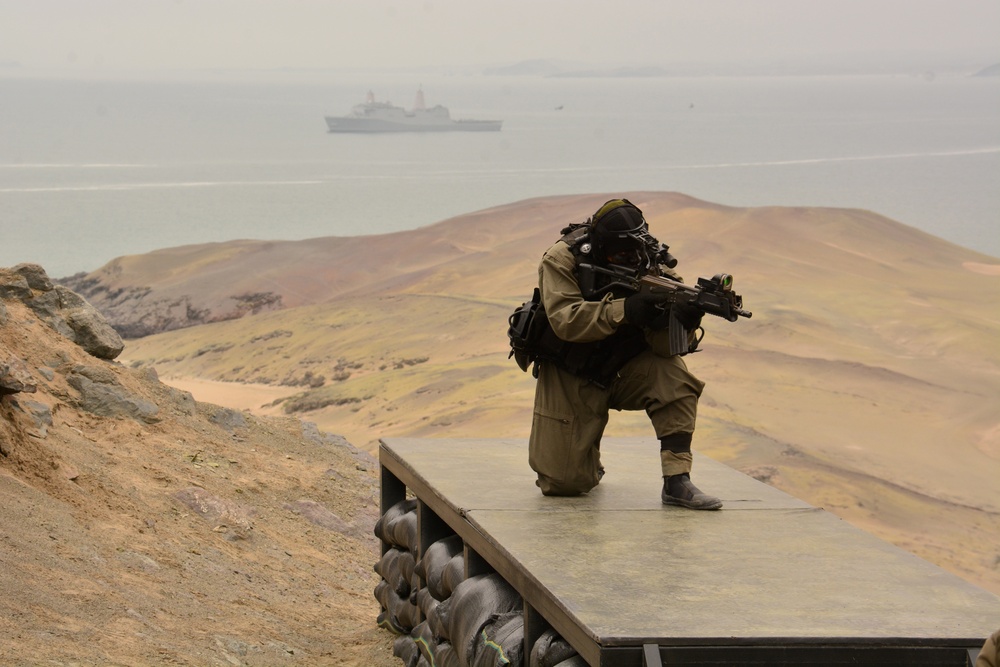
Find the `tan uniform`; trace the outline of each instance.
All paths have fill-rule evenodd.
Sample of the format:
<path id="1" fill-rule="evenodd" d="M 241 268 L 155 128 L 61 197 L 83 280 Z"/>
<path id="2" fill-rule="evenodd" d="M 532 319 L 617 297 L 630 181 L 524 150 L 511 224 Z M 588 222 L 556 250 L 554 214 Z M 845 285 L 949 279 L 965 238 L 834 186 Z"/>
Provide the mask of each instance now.
<path id="1" fill-rule="evenodd" d="M 606 389 L 545 362 L 540 362 L 529 448 L 529 464 L 538 475 L 537 484 L 545 495 L 574 495 L 591 490 L 599 482 L 600 444 L 610 410 L 646 410 L 658 438 L 678 433 L 693 433 L 695 426 L 697 406 L 704 384 L 689 372 L 681 356 L 667 356 L 667 331 L 646 331 L 647 348 L 626 363 Z M 574 271 L 576 260 L 569 246 L 560 240 L 545 252 L 539 268 L 539 286 L 543 305 L 553 331 L 563 340 L 582 343 L 602 340 L 614 334 L 625 322 L 624 300 L 607 296 L 598 302 L 583 299 Z M 661 467 L 663 476 L 691 471 L 691 454 L 662 451 Z"/>

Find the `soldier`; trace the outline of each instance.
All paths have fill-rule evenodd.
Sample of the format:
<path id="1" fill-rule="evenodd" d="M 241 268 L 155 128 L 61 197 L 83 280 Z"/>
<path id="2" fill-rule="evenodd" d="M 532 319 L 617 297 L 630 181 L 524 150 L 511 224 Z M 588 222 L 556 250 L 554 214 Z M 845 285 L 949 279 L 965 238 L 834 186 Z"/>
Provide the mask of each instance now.
<path id="1" fill-rule="evenodd" d="M 559 340 L 556 354 L 542 355 L 535 369 L 537 380 L 532 428 L 529 443 L 529 464 L 538 476 L 537 483 L 544 495 L 579 495 L 595 487 L 605 473 L 600 460 L 600 443 L 611 410 L 646 410 L 659 440 L 664 504 L 712 511 L 722 507 L 722 501 L 699 490 L 690 479 L 692 463 L 691 446 L 698 401 L 705 385 L 687 369 L 681 356 L 666 353 L 669 316 L 652 296 L 616 285 L 615 270 L 637 276 L 652 274 L 681 280 L 672 268 L 677 262 L 649 232 L 641 210 L 624 198 L 606 202 L 586 223 L 564 228 L 563 237 L 546 251 L 539 266 L 539 294 L 552 331 Z M 695 307 L 674 305 L 674 316 L 687 332 L 692 351 L 697 344 L 702 312 Z"/>

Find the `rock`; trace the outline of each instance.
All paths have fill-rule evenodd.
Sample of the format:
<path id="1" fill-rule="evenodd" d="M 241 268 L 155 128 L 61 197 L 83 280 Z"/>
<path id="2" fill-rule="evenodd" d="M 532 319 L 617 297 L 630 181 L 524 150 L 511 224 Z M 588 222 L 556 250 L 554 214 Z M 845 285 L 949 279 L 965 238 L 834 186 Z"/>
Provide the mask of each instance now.
<path id="1" fill-rule="evenodd" d="M 65 287 L 53 284 L 42 267 L 36 264 L 20 264 L 11 269 L 0 269 L 0 298 L 20 300 L 27 305 L 47 324 L 60 334 L 78 344 L 89 353 L 99 358 L 115 359 L 125 347 L 120 336 L 100 313 L 82 297 Z M 0 324 L 7 321 L 6 307 L 0 313 Z"/>
<path id="2" fill-rule="evenodd" d="M 158 406 L 140 397 L 133 395 L 118 383 L 113 373 L 106 369 L 86 366 L 76 366 L 67 377 L 67 383 L 81 393 L 80 408 L 97 416 L 117 417 L 121 416 L 148 423 L 160 422 Z"/>
<path id="3" fill-rule="evenodd" d="M 34 290 L 45 291 L 49 291 L 53 289 L 54 285 L 47 275 L 46 271 L 39 264 L 25 263 L 14 266 L 12 270 L 25 278 L 30 288 Z"/>
<path id="4" fill-rule="evenodd" d="M 60 334 L 76 343 L 93 356 L 104 359 L 115 359 L 124 348 L 124 343 L 119 335 L 99 312 L 84 299 L 74 292 L 60 285 L 56 285 L 50 290 L 24 300 L 40 318 Z"/>
<path id="5" fill-rule="evenodd" d="M 0 300 L 0 326 L 4 325 L 9 321 L 9 316 L 5 305 Z"/>
<path id="6" fill-rule="evenodd" d="M 24 392 L 33 394 L 37 388 L 32 379 L 32 375 L 26 364 L 16 357 L 10 356 L 6 361 L 0 361 L 0 396 Z"/>
<path id="7" fill-rule="evenodd" d="M 97 366 L 90 366 L 78 364 L 71 369 L 71 373 L 81 375 L 96 383 L 115 385 L 119 384 L 115 373 L 108 368 Z"/>
<path id="8" fill-rule="evenodd" d="M 193 415 L 196 410 L 196 401 L 190 392 L 177 389 L 173 387 L 167 387 L 168 396 L 179 412 L 186 415 Z"/>
<path id="9" fill-rule="evenodd" d="M 98 311 L 86 303 L 84 307 L 70 311 L 66 316 L 66 321 L 76 334 L 74 341 L 87 352 L 96 357 L 109 360 L 116 358 L 124 349 L 124 343 L 116 331 L 112 328 Z"/>
<path id="10" fill-rule="evenodd" d="M 284 508 L 316 525 L 345 535 L 352 534 L 351 526 L 338 516 L 323 505 L 314 501 L 301 499 L 292 503 L 285 503 Z"/>
<path id="11" fill-rule="evenodd" d="M 21 300 L 30 299 L 32 295 L 32 291 L 27 281 L 24 277 L 9 270 L 0 270 L 0 298 L 5 299 L 14 299 Z"/>
<path id="12" fill-rule="evenodd" d="M 21 399 L 15 403 L 15 406 L 30 417 L 33 423 L 34 429 L 28 432 L 31 435 L 43 439 L 47 436 L 47 428 L 53 425 L 53 420 L 50 406 L 37 401 Z"/>
<path id="13" fill-rule="evenodd" d="M 229 408 L 219 408 L 210 416 L 209 420 L 213 423 L 229 431 L 233 431 L 237 428 L 243 428 L 247 426 L 247 422 L 243 413 L 237 410 Z"/>
<path id="14" fill-rule="evenodd" d="M 257 513 L 254 508 L 227 500 L 213 495 L 201 487 L 189 487 L 174 493 L 173 497 L 211 524 L 216 532 L 226 532 L 228 540 L 248 539 L 253 528 L 252 517 Z"/>

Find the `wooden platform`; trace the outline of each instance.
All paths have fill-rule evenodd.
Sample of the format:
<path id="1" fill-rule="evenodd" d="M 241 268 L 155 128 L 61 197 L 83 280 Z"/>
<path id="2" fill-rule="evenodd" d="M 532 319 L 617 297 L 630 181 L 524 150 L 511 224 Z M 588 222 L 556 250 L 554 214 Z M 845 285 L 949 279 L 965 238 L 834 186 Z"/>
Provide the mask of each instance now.
<path id="1" fill-rule="evenodd" d="M 548 625 L 562 635 L 590 665 L 701 664 L 864 664 L 963 665 L 1000 624 L 1000 598 L 856 528 L 834 516 L 696 453 L 693 478 L 702 489 L 725 500 L 724 510 L 706 513 L 661 505 L 658 443 L 649 439 L 607 438 L 602 445 L 602 461 L 608 472 L 596 490 L 577 498 L 543 498 L 527 465 L 527 442 L 507 439 L 399 439 L 382 441 L 383 509 L 400 499 L 406 488 L 419 499 L 420 533 L 423 546 L 449 531 L 461 535 L 468 549 L 511 583 L 525 599 L 527 643 Z"/>

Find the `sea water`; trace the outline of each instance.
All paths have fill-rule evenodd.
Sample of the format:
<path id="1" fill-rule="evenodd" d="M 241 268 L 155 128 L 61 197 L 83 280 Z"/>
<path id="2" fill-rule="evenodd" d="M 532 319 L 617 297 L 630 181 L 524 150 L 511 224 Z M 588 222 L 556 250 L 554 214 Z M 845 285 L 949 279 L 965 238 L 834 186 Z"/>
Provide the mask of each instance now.
<path id="1" fill-rule="evenodd" d="M 1000 79 L 963 76 L 914 76 L 563 78 L 445 75 L 271 74 L 262 81 L 222 75 L 201 81 L 81 81 L 8 76 L 0 79 L 0 266 L 36 261 L 56 277 L 94 270 L 115 257 L 181 245 L 239 239 L 300 239 L 324 236 L 374 235 L 419 227 L 468 212 L 537 196 L 642 190 L 676 191 L 728 206 L 826 206 L 868 209 L 963 246 L 1000 258 Z M 377 98 L 409 108 L 420 86 L 429 105 L 447 105 L 455 118 L 503 119 L 502 132 L 358 135 L 327 133 L 324 115 L 344 115 L 371 90 Z M 552 221 L 553 235 L 567 221 Z"/>

